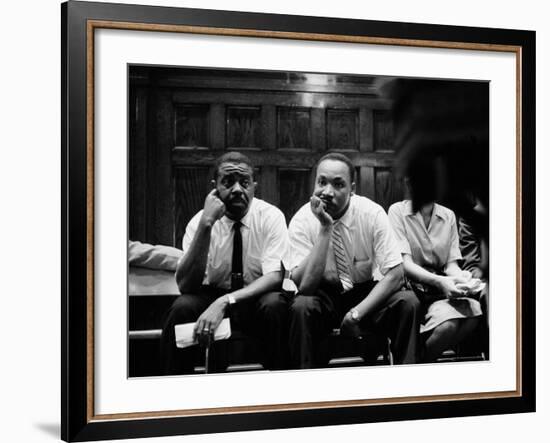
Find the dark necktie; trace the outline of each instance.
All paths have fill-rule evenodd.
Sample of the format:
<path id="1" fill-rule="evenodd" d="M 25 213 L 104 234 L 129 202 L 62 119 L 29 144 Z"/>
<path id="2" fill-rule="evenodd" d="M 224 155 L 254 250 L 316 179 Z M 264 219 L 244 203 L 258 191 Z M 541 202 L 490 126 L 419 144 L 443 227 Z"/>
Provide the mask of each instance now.
<path id="1" fill-rule="evenodd" d="M 233 244 L 232 264 L 231 277 L 231 290 L 233 291 L 239 289 L 243 287 L 243 273 L 242 250 L 242 238 L 241 231 L 242 223 L 238 221 L 233 224 L 234 235 Z"/>

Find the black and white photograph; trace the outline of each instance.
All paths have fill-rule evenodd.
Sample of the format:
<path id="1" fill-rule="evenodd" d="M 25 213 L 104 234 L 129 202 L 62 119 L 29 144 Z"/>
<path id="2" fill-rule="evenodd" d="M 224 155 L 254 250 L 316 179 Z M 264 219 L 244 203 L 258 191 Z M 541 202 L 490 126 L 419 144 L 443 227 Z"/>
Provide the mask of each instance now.
<path id="1" fill-rule="evenodd" d="M 128 377 L 333 369 L 382 365 L 391 377 L 392 365 L 490 363 L 489 266 L 489 81 L 421 78 L 325 72 L 306 72 L 129 64 L 128 77 Z"/>

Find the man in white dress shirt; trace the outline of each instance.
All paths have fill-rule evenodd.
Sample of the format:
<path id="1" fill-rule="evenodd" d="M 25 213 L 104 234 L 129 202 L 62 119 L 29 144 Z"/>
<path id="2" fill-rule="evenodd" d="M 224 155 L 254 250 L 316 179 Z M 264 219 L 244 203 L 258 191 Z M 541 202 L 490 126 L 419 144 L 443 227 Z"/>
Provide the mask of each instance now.
<path id="1" fill-rule="evenodd" d="M 193 332 L 202 343 L 210 338 L 224 317 L 230 315 L 233 328 L 237 327 L 260 339 L 264 367 L 268 369 L 282 369 L 285 365 L 285 355 L 287 351 L 287 331 L 288 305 L 286 297 L 281 293 L 282 272 L 281 265 L 287 258 L 289 250 L 288 235 L 284 216 L 280 210 L 268 203 L 254 197 L 255 186 L 252 163 L 246 156 L 237 152 L 230 152 L 219 158 L 214 167 L 213 189 L 206 197 L 203 210 L 199 211 L 188 223 L 182 243 L 183 255 L 177 264 L 176 279 L 181 295 L 175 301 L 166 316 L 161 343 L 161 356 L 166 374 L 192 373 L 195 347 L 187 349 L 176 349 L 174 325 L 197 321 Z"/>
<path id="2" fill-rule="evenodd" d="M 402 258 L 385 212 L 382 207 L 365 197 L 355 195 L 354 166 L 347 157 L 338 153 L 328 153 L 317 162 L 314 191 L 309 203 L 305 204 L 293 217 L 289 226 L 291 249 L 291 276 L 298 288 L 298 294 L 290 306 L 290 363 L 292 367 L 301 368 L 320 367 L 326 362 L 320 360 L 319 343 L 335 327 L 340 327 L 342 333 L 358 337 L 366 330 L 390 337 L 395 363 L 415 363 L 417 358 L 417 342 L 420 317 L 418 300 L 412 291 L 401 291 L 403 280 Z M 373 271 L 377 267 L 383 277 L 377 282 L 373 280 Z"/>

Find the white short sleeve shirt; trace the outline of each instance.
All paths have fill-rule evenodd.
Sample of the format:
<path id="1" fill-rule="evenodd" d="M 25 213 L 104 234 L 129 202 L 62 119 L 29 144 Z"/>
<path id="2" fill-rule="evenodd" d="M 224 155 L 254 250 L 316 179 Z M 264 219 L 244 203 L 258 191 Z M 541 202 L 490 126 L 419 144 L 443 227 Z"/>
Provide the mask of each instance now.
<path id="1" fill-rule="evenodd" d="M 253 198 L 248 213 L 241 220 L 242 225 L 241 230 L 243 242 L 243 275 L 244 283 L 246 286 L 268 272 L 281 271 L 281 261 L 287 266 L 289 258 L 289 244 L 287 227 L 283 213 L 276 207 L 260 199 Z M 206 268 L 203 284 L 210 285 L 229 290 L 231 283 L 231 265 L 233 246 L 233 227 L 234 221 L 225 216 L 213 224 Z M 189 248 L 196 232 L 203 211 L 201 210 L 188 223 L 182 243 L 182 247 L 184 254 Z"/>
<path id="2" fill-rule="evenodd" d="M 422 216 L 419 212 L 414 213 L 409 199 L 401 202 L 394 203 L 389 210 L 389 218 L 399 243 L 400 252 L 404 254 L 410 254 L 415 263 L 432 272 L 441 272 L 447 264 L 462 258 L 460 251 L 456 219 L 453 211 L 439 204 L 435 204 L 428 227 L 425 226 Z"/>
<path id="3" fill-rule="evenodd" d="M 346 212 L 336 223 L 341 224 L 342 238 L 348 267 L 352 272 L 351 276 L 354 284 L 372 280 L 374 271 L 377 267 L 383 276 L 388 270 L 402 263 L 402 258 L 387 215 L 381 206 L 365 197 L 356 195 L 351 195 L 350 204 Z M 290 264 L 292 269 L 300 265 L 309 255 L 318 237 L 320 229 L 320 223 L 312 212 L 309 201 L 299 209 L 292 219 L 289 225 L 290 246 Z M 324 276 L 328 281 L 337 279 L 337 274 L 332 244 L 330 244 Z"/>

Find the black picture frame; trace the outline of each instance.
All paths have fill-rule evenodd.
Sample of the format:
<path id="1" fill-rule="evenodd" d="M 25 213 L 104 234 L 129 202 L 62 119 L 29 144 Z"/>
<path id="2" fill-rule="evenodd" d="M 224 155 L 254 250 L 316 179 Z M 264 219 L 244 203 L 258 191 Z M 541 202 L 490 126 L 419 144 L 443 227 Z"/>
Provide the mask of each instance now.
<path id="1" fill-rule="evenodd" d="M 61 431 L 63 440 L 72 441 L 129 438 L 360 423 L 527 412 L 535 411 L 535 77 L 535 32 L 528 31 L 282 15 L 70 1 L 61 5 L 62 29 L 62 95 L 61 99 L 62 117 L 62 245 L 62 366 L 62 408 Z M 332 407 L 280 408 L 276 410 L 242 410 L 223 413 L 152 418 L 148 417 L 104 418 L 94 416 L 90 373 L 93 367 L 93 304 L 90 300 L 93 289 L 93 185 L 93 131 L 93 109 L 90 105 L 93 94 L 93 72 L 90 68 L 90 38 L 99 23 L 145 24 L 160 27 L 185 26 L 190 27 L 239 31 L 253 36 L 256 31 L 278 38 L 292 38 L 322 40 L 370 38 L 372 42 L 442 47 L 457 47 L 456 43 L 489 47 L 508 47 L 519 57 L 518 72 L 520 78 L 518 119 L 520 136 L 517 147 L 520 168 L 517 172 L 521 178 L 517 196 L 521 209 L 518 237 L 518 278 L 520 282 L 518 313 L 518 363 L 521 367 L 517 390 L 494 398 L 431 400 L 396 404 L 356 405 Z"/>

